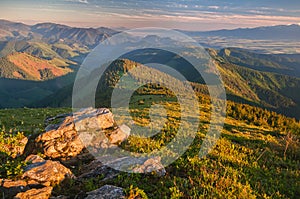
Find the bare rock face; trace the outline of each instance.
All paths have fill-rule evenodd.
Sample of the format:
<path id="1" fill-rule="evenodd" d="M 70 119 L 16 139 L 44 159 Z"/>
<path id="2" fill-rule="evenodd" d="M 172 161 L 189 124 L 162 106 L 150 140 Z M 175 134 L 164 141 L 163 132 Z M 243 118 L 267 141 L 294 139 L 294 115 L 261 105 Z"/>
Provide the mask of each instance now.
<path id="1" fill-rule="evenodd" d="M 125 198 L 124 190 L 122 188 L 110 185 L 105 185 L 98 189 L 87 193 L 89 195 L 84 199 L 120 199 Z"/>
<path id="2" fill-rule="evenodd" d="M 44 162 L 45 160 L 41 157 L 37 155 L 29 155 L 25 160 L 25 162 L 36 163 L 40 162 Z"/>
<path id="3" fill-rule="evenodd" d="M 8 179 L 0 179 L 1 186 L 0 187 L 0 192 L 4 198 L 11 198 L 17 194 L 17 193 L 28 190 L 29 188 L 26 181 L 22 180 L 13 181 Z"/>
<path id="4" fill-rule="evenodd" d="M 87 109 L 82 109 L 77 112 L 76 111 L 73 115 L 74 120 L 76 123 L 76 130 L 79 131 L 85 131 L 89 129 L 106 129 L 112 127 L 113 127 L 114 123 L 113 115 L 108 108 L 103 108 L 96 109 L 90 108 L 85 108 Z"/>
<path id="5" fill-rule="evenodd" d="M 47 132 L 39 136 L 36 140 L 36 142 L 41 143 L 44 153 L 47 157 L 54 158 L 68 159 L 70 157 L 74 157 L 81 153 L 81 152 L 85 147 L 78 135 L 80 132 L 85 131 L 92 132 L 101 130 L 113 127 L 114 123 L 113 116 L 111 112 L 107 109 L 103 108 L 99 109 L 88 108 L 80 110 L 72 115 L 64 115 L 67 117 L 58 116 L 63 121 L 57 125 L 51 125 L 46 128 Z M 50 119 L 54 120 L 56 117 Z"/>
<path id="6" fill-rule="evenodd" d="M 25 171 L 23 175 L 22 174 L 22 178 L 32 182 L 36 182 L 45 186 L 47 186 L 54 185 L 59 183 L 67 177 L 73 177 L 73 175 L 71 171 L 67 168 L 58 162 L 57 161 L 45 160 L 37 156 L 32 155 L 27 158 L 28 161 L 32 160 L 33 163 L 25 167 L 24 171 Z"/>
<path id="7" fill-rule="evenodd" d="M 11 181 L 13 180 L 5 179 L 0 179 L 1 181 L 1 186 L 7 188 L 16 187 L 20 187 L 20 189 L 23 189 L 26 185 L 27 187 L 27 182 L 23 180 Z"/>
<path id="8" fill-rule="evenodd" d="M 166 173 L 166 171 L 164 167 L 161 162 L 161 158 L 159 157 L 155 157 L 147 160 L 141 165 L 138 166 L 133 169 L 133 171 L 139 173 L 154 174 L 160 176 L 160 177 L 165 175 Z"/>
<path id="9" fill-rule="evenodd" d="M 128 138 L 130 134 L 130 130 L 131 131 L 129 127 L 123 124 L 124 125 L 122 125 L 111 133 L 109 137 L 110 140 L 109 140 L 111 144 L 117 144 L 122 142 Z"/>
<path id="10" fill-rule="evenodd" d="M 57 117 L 51 118 L 46 121 L 47 123 L 58 118 L 62 121 L 60 124 L 51 124 L 45 129 L 48 131 L 36 138 L 36 142 L 41 144 L 45 155 L 50 158 L 63 160 L 65 161 L 75 157 L 77 158 L 87 153 L 84 149 L 87 147 L 106 148 L 111 148 L 115 147 L 120 143 L 127 139 L 130 134 L 130 128 L 125 125 L 122 125 L 116 128 L 112 113 L 106 108 L 95 109 L 91 108 L 85 108 L 87 109 L 82 109 L 72 115 L 70 114 L 58 115 Z"/>
<path id="11" fill-rule="evenodd" d="M 18 193 L 14 198 L 17 199 L 29 199 L 33 198 L 42 199 L 48 199 L 50 196 L 53 188 L 51 187 L 43 187 L 45 188 L 37 189 L 31 189 L 25 192 Z"/>
<path id="12" fill-rule="evenodd" d="M 105 149 L 110 148 L 114 148 L 124 141 L 129 137 L 131 131 L 129 127 L 123 124 L 119 127 L 114 127 L 113 129 L 105 130 L 101 132 L 92 132 L 91 134 L 91 131 L 87 132 L 81 132 L 79 136 L 82 141 L 88 146 L 94 148 L 94 149 L 99 148 Z"/>

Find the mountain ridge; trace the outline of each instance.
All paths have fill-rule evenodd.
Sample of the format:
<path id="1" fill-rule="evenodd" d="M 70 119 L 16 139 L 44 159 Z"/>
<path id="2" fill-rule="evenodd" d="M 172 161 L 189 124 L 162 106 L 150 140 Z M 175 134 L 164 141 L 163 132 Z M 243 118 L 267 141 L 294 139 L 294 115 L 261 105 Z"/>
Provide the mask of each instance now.
<path id="1" fill-rule="evenodd" d="M 8 31 L 9 35 L 14 35 L 10 38 L 1 37 L 5 40 L 0 42 L 0 52 L 1 60 L 8 66 L 5 70 L 8 75 L 1 75 L 5 78 L 11 78 L 27 80 L 47 80 L 52 78 L 63 77 L 60 79 L 66 79 L 68 83 L 61 82 L 62 87 L 48 88 L 47 82 L 34 84 L 36 89 L 31 90 L 29 85 L 23 90 L 28 90 L 34 95 L 35 91 L 39 97 L 36 100 L 31 98 L 27 99 L 15 97 L 12 92 L 8 92 L 8 86 L 6 83 L 0 90 L 3 96 L 14 99 L 17 102 L 19 98 L 18 106 L 27 106 L 54 105 L 52 106 L 71 105 L 66 102 L 56 103 L 60 95 L 65 99 L 71 97 L 72 85 L 78 68 L 88 53 L 101 41 L 118 32 L 105 27 L 93 28 L 79 28 L 53 23 L 41 23 L 30 26 L 18 23 L 0 20 L 0 33 L 2 28 Z M 300 55 L 295 54 L 291 55 L 273 55 L 257 53 L 245 49 L 237 48 L 224 48 L 220 49 L 207 49 L 207 50 L 219 69 L 223 78 L 229 99 L 239 102 L 260 105 L 269 109 L 295 117 L 300 117 L 297 111 L 300 111 L 300 97 L 293 93 L 299 88 L 300 83 Z M 160 52 L 160 55 L 146 50 L 145 52 L 141 51 L 135 54 L 128 54 L 130 60 L 140 63 L 159 63 L 167 65 L 172 64 L 172 67 L 185 76 L 189 76 L 188 80 L 196 90 L 203 92 L 204 83 L 185 61 L 167 52 Z M 32 60 L 34 56 L 42 63 L 53 63 L 55 69 L 74 71 L 70 76 L 66 73 L 55 76 L 55 72 L 50 70 L 51 66 L 42 68 L 49 68 L 45 71 L 37 72 L 39 68 L 32 73 L 26 73 L 25 68 L 35 68 L 23 62 L 18 64 L 10 62 L 8 58 L 15 53 L 23 53 Z M 285 26 L 263 27 L 251 29 L 237 29 L 245 31 L 253 30 L 268 31 L 272 29 L 288 27 L 298 29 L 298 25 Z M 150 42 L 155 38 L 155 42 L 159 42 L 159 38 L 151 36 L 147 38 Z M 12 33 L 19 27 L 22 34 Z M 161 42 L 172 42 L 172 39 L 163 39 Z M 8 103 L 6 102 L 2 104 L 0 100 L 0 106 L 5 107 Z M 152 58 L 149 54 L 155 55 Z"/>
<path id="2" fill-rule="evenodd" d="M 243 28 L 229 29 L 225 29 L 209 31 L 181 31 L 191 36 L 218 36 L 227 37 L 238 38 L 251 39 L 278 40 L 299 40 L 300 38 L 300 25 L 298 24 L 292 24 L 288 25 L 284 25 L 266 26 L 261 26 L 253 28 Z"/>
<path id="3" fill-rule="evenodd" d="M 226 36 L 239 38 L 258 39 L 268 39 L 266 40 L 274 39 L 288 39 L 289 40 L 294 39 L 299 40 L 300 26 L 299 24 L 290 24 L 286 25 L 262 26 L 251 28 L 246 28 L 224 29 L 208 31 L 194 31 L 182 30 L 176 29 L 176 30 L 187 34 L 191 36 Z M 55 27 L 62 29 L 75 29 L 83 31 L 92 32 L 95 34 L 107 34 L 111 35 L 120 32 L 108 27 L 91 27 L 87 28 L 83 27 L 76 27 L 63 24 L 48 22 L 43 23 L 39 23 L 32 25 L 28 25 L 21 22 L 13 22 L 8 20 L 0 19 L 0 31 L 3 27 L 3 26 L 12 28 L 21 27 L 24 29 L 33 31 L 34 33 L 38 32 L 43 34 L 45 34 L 38 29 L 46 26 L 51 28 Z"/>

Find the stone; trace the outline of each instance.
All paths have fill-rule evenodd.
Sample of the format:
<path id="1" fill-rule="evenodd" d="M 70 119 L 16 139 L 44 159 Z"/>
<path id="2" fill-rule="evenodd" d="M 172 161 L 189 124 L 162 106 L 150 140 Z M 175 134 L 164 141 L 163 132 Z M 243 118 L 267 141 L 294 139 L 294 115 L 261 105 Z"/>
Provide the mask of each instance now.
<path id="1" fill-rule="evenodd" d="M 102 175 L 105 177 L 100 181 L 105 181 L 111 179 L 112 179 L 117 176 L 120 172 L 111 168 L 107 166 L 102 164 L 102 163 L 99 159 L 95 159 L 83 168 L 80 175 L 77 178 L 77 180 L 92 178 L 96 176 Z"/>
<path id="2" fill-rule="evenodd" d="M 54 197 L 55 196 L 50 197 L 50 199 L 69 199 L 70 197 L 62 195 L 58 196 Z"/>
<path id="3" fill-rule="evenodd" d="M 73 114 L 73 118 L 76 124 L 76 130 L 79 131 L 89 129 L 91 128 L 104 129 L 110 128 L 114 126 L 114 122 L 113 115 L 110 111 L 109 109 L 103 108 L 95 109 L 91 108 L 87 108 L 85 109 L 81 109 Z"/>
<path id="4" fill-rule="evenodd" d="M 161 157 L 156 157 L 147 159 L 146 157 L 121 156 L 120 156 L 116 155 L 105 155 L 98 157 L 86 166 L 81 170 L 81 174 L 77 177 L 77 181 L 85 178 L 89 178 L 100 175 L 104 175 L 104 177 L 101 181 L 109 180 L 117 176 L 121 171 L 125 171 L 137 173 L 142 173 L 156 175 L 161 177 L 165 175 L 166 171 L 164 167 L 161 162 Z"/>
<path id="5" fill-rule="evenodd" d="M 124 141 L 129 137 L 131 129 L 127 126 L 123 124 L 124 125 L 122 125 L 110 134 L 109 139 L 110 143 L 115 144 L 116 144 L 120 143 Z"/>
<path id="6" fill-rule="evenodd" d="M 46 120 L 49 125 L 46 128 L 47 132 L 37 137 L 36 142 L 39 143 L 42 148 L 45 155 L 50 158 L 57 159 L 65 160 L 69 159 L 78 155 L 82 152 L 85 147 L 86 143 L 93 140 L 93 133 L 97 133 L 105 129 L 112 128 L 114 125 L 114 121 L 112 113 L 108 109 L 104 108 L 97 109 L 90 108 L 82 109 L 72 114 L 66 114 L 57 116 L 62 122 L 59 124 L 51 125 L 49 122 L 56 119 L 56 117 L 51 118 Z M 78 136 L 83 133 L 85 136 Z M 82 143 L 82 139 L 85 139 L 84 143 Z"/>
<path id="7" fill-rule="evenodd" d="M 74 177 L 71 171 L 57 161 L 46 160 L 42 161 L 41 161 L 40 157 L 36 157 L 32 156 L 31 157 L 27 159 L 36 160 L 35 163 L 30 164 L 25 167 L 24 170 L 25 171 L 23 175 L 22 174 L 22 179 L 31 180 L 35 181 L 45 186 L 47 186 L 54 185 L 59 183 L 67 177 L 73 178 Z"/>
<path id="8" fill-rule="evenodd" d="M 11 151 L 13 155 L 11 156 L 14 158 L 18 157 L 19 156 L 23 155 L 24 151 L 25 148 L 28 141 L 28 138 L 24 136 L 19 142 L 19 144 L 13 147 Z"/>
<path id="9" fill-rule="evenodd" d="M 37 155 L 29 155 L 25 160 L 25 162 L 33 163 L 44 162 L 45 160 L 41 157 Z"/>
<path id="10" fill-rule="evenodd" d="M 0 192 L 4 198 L 10 198 L 14 197 L 17 193 L 24 192 L 32 188 L 39 188 L 43 186 L 34 181 L 16 180 L 15 181 L 8 179 L 0 179 Z"/>
<path id="11" fill-rule="evenodd" d="M 15 199 L 34 199 L 32 198 L 41 199 L 48 199 L 51 195 L 52 189 L 54 188 L 50 187 L 43 187 L 45 188 L 37 189 L 31 189 L 25 192 L 18 193 L 14 198 Z"/>
<path id="12" fill-rule="evenodd" d="M 104 130 L 100 132 L 90 132 L 92 131 L 86 132 L 81 132 L 79 135 L 80 139 L 84 142 L 86 146 L 91 148 L 94 149 L 104 149 L 111 148 L 111 149 L 115 148 L 121 143 L 125 141 L 129 136 L 131 131 L 129 127 L 123 124 L 119 127 L 116 127 L 113 129 Z"/>
<path id="13" fill-rule="evenodd" d="M 157 175 L 161 177 L 165 175 L 166 173 L 166 171 L 164 167 L 161 162 L 161 158 L 159 157 L 155 157 L 147 160 L 141 165 L 138 166 L 133 169 L 133 172 L 140 173 L 150 174 L 154 174 Z"/>
<path id="14" fill-rule="evenodd" d="M 84 199 L 118 199 L 125 198 L 125 194 L 123 188 L 118 187 L 110 185 L 105 185 L 100 188 L 93 191 L 86 193 L 89 195 Z"/>
<path id="15" fill-rule="evenodd" d="M 23 187 L 27 186 L 27 182 L 23 180 L 19 180 L 15 181 L 7 179 L 0 179 L 1 181 L 1 186 L 6 188 L 17 187 Z"/>
<path id="16" fill-rule="evenodd" d="M 22 180 L 13 181 L 8 179 L 0 179 L 1 186 L 0 187 L 0 192 L 2 196 L 2 197 L 7 198 L 11 198 L 17 194 L 17 193 L 28 190 L 27 183 L 26 181 Z"/>

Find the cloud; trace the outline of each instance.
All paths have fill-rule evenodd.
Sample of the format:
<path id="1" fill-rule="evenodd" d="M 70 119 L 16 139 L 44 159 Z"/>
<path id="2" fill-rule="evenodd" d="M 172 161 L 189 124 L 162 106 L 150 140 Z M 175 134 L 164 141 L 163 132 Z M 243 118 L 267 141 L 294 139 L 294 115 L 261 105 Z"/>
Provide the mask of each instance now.
<path id="1" fill-rule="evenodd" d="M 88 4 L 89 3 L 88 0 L 79 0 L 80 3 L 83 3 Z"/>
<path id="2" fill-rule="evenodd" d="M 216 9 L 216 10 L 220 8 L 219 6 L 208 6 L 209 9 Z"/>
<path id="3" fill-rule="evenodd" d="M 65 2 L 73 2 L 78 3 L 89 4 L 88 0 L 65 0 Z"/>

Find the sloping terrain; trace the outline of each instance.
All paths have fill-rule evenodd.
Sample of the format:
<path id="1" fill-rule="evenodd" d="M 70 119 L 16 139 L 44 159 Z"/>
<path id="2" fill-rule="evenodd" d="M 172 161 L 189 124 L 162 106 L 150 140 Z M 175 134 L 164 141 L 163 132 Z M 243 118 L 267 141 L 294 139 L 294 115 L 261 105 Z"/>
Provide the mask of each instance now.
<path id="1" fill-rule="evenodd" d="M 107 184 L 113 185 L 124 188 L 127 198 L 137 197 L 144 198 L 170 198 L 174 197 L 193 198 L 230 198 L 234 197 L 241 198 L 296 198 L 299 194 L 299 171 L 298 167 L 299 151 L 299 123 L 294 120 L 260 108 L 237 104 L 230 102 L 227 107 L 227 116 L 222 134 L 216 145 L 206 157 L 199 158 L 198 153 L 209 126 L 209 105 L 201 102 L 201 112 L 199 129 L 192 129 L 198 132 L 195 139 L 183 156 L 165 168 L 166 174 L 158 177 L 155 172 L 148 174 L 117 172 L 107 168 L 97 161 L 90 162 L 81 156 L 75 156 L 76 162 L 67 166 L 77 178 L 67 178 L 58 184 L 47 185 L 54 188 L 50 191 L 52 196 L 68 196 L 72 198 L 85 198 L 88 192 Z M 33 142 L 35 137 L 44 133 L 44 120 L 48 117 L 52 117 L 62 113 L 69 113 L 71 109 L 26 109 L 14 109 L 0 110 L 1 122 L 1 131 L 11 130 L 10 134 L 0 133 L 1 147 L 0 172 L 1 178 L 9 178 L 19 183 L 26 170 L 26 165 L 31 164 L 24 159 L 29 151 L 34 151 L 30 146 L 25 149 L 25 155 L 15 159 L 10 156 L 9 148 L 19 147 L 24 136 Z M 150 123 L 149 112 L 151 105 L 158 103 L 164 106 L 168 111 L 168 122 L 161 131 L 152 137 L 142 138 L 136 135 L 133 130 L 128 139 L 121 144 L 122 149 L 139 153 L 145 153 L 157 150 L 169 143 L 176 135 L 180 121 L 180 108 L 174 101 L 158 96 L 137 94 L 132 97 L 130 110 L 135 123 L 144 126 Z M 41 151 L 36 151 L 38 155 L 48 159 Z M 48 172 L 52 172 L 55 168 L 46 167 Z M 6 189 L 0 188 L 1 191 L 11 193 Z M 41 174 L 36 180 L 43 179 Z M 184 132 L 183 137 L 190 135 Z M 151 92 L 157 92 L 154 87 Z M 143 99 L 143 104 L 139 103 Z"/>
<path id="2" fill-rule="evenodd" d="M 0 20 L 0 40 L 3 40 L 16 37 L 25 37 L 29 36 L 30 32 L 30 26 L 20 23 L 12 22 L 5 20 Z"/>
<path id="3" fill-rule="evenodd" d="M 251 52 L 244 49 L 231 48 L 227 48 L 219 51 L 217 55 L 221 57 L 225 60 L 231 63 L 264 72 L 270 72 L 297 77 L 300 77 L 300 60 L 296 56 L 280 55 L 260 54 Z"/>
<path id="4" fill-rule="evenodd" d="M 74 28 L 62 25 L 47 23 L 30 26 L 0 20 L 0 108 L 7 108 L 0 110 L 0 176 L 1 180 L 0 195 L 6 198 L 20 187 L 19 192 L 23 192 L 34 187 L 38 192 L 41 188 L 49 190 L 47 194 L 59 198 L 86 198 L 89 192 L 108 184 L 123 188 L 127 198 L 280 198 L 299 198 L 300 123 L 295 118 L 300 119 L 300 86 L 299 55 L 269 55 L 253 53 L 247 50 L 232 48 L 207 50 L 221 74 L 227 94 L 226 120 L 220 138 L 210 153 L 203 158 L 199 158 L 199 152 L 209 127 L 211 116 L 210 100 L 205 82 L 187 61 L 171 53 L 147 49 L 128 54 L 113 62 L 104 73 L 98 84 L 95 100 L 97 107 L 111 107 L 110 99 L 113 90 L 122 76 L 129 77 L 137 82 L 145 84 L 134 92 L 129 103 L 129 115 L 115 114 L 115 125 L 124 124 L 130 126 L 131 132 L 127 140 L 118 141 L 119 147 L 127 151 L 138 153 L 148 153 L 161 149 L 176 137 L 176 144 L 191 136 L 193 130 L 196 134 L 194 141 L 180 158 L 164 168 L 165 172 L 159 177 L 155 171 L 148 174 L 117 172 L 79 154 L 72 153 L 74 148 L 83 148 L 69 132 L 72 122 L 65 131 L 59 130 L 61 137 L 54 131 L 52 135 L 56 138 L 49 140 L 46 135 L 45 149 L 56 153 L 56 150 L 67 152 L 61 154 L 76 154 L 70 159 L 53 159 L 37 146 L 34 139 L 45 132 L 50 120 L 45 119 L 59 115 L 58 119 L 72 111 L 70 108 L 23 108 L 24 106 L 35 107 L 70 107 L 72 102 L 72 93 L 76 70 L 86 55 L 99 42 L 116 32 L 107 28 L 89 29 Z M 171 81 L 176 89 L 180 89 L 187 84 L 191 84 L 199 100 L 200 118 L 195 118 L 191 113 L 190 118 L 201 123 L 194 129 L 189 129 L 180 134 L 178 130 L 181 125 L 182 108 L 172 90 L 162 85 L 146 83 L 155 77 L 167 82 Z M 34 182 L 22 176 L 32 168 L 31 161 L 25 159 L 32 154 L 48 165 L 45 170 L 44 164 L 38 164 L 37 173 L 44 171 L 51 173 L 46 175 L 52 180 L 45 182 L 42 175 L 36 175 Z M 166 64 L 180 72 L 188 81 L 182 84 L 175 78 L 148 66 L 146 62 Z M 99 69 L 92 71 L 89 77 L 81 82 L 89 90 L 90 79 L 99 78 Z M 151 129 L 151 136 L 142 137 L 133 125 Z M 48 166 L 52 164 L 63 166 L 73 177 L 68 178 L 54 167 Z M 241 35 L 247 32 L 254 33 L 275 31 L 271 29 L 240 30 Z M 166 122 L 161 129 L 151 125 L 155 119 Z M 179 147 L 172 144 L 170 150 L 165 150 L 169 156 L 173 155 Z M 157 111 L 153 115 L 151 108 L 157 105 L 162 106 L 166 111 Z M 50 128 L 58 128 L 59 122 L 56 117 L 51 123 Z M 282 37 L 286 30 L 278 32 L 274 37 Z M 7 188 L 7 182 L 12 183 L 13 189 Z M 127 109 L 120 107 L 120 114 Z M 138 66 L 143 70 L 134 71 Z M 135 82 L 129 82 L 128 86 L 132 86 Z M 80 100 L 86 101 L 84 94 Z"/>
<path id="5" fill-rule="evenodd" d="M 300 102 L 300 98 L 296 91 L 300 89 L 300 78 L 268 72 L 264 72 L 235 64 L 233 64 L 225 59 L 216 54 L 215 50 L 209 50 L 216 63 L 222 77 L 227 93 L 227 98 L 234 101 L 264 107 L 277 112 L 294 117 L 299 118 Z M 121 75 L 125 73 L 133 67 L 137 65 L 137 63 L 132 61 L 127 60 L 116 62 L 110 67 L 99 82 L 98 93 L 106 97 L 102 97 L 102 102 L 109 100 L 114 84 L 117 82 Z M 58 104 L 53 103 L 61 100 L 61 104 L 67 105 L 67 104 L 71 105 L 72 85 L 68 86 L 52 96 L 36 103 L 37 104 L 52 106 L 58 107 Z M 195 91 L 204 94 L 208 94 L 204 84 L 202 83 L 203 79 L 197 82 L 191 82 Z M 189 66 L 184 64 L 185 62 L 181 60 L 176 60 L 174 67 L 179 70 L 185 70 L 184 74 L 188 75 L 193 70 L 189 71 Z M 137 81 L 147 82 L 145 73 L 131 76 Z M 168 58 L 164 57 L 166 59 L 166 63 L 172 63 L 172 57 Z M 95 71 L 92 76 L 98 74 Z M 184 65 L 178 65 L 178 63 L 182 63 Z M 47 100 L 55 98 L 57 100 Z M 158 78 L 161 75 L 157 74 Z M 106 84 L 110 82 L 109 86 Z"/>
<path id="6" fill-rule="evenodd" d="M 2 41 L 0 41 L 0 47 L 1 77 L 28 80 L 45 80 L 55 78 L 76 70 L 87 54 L 100 42 L 118 32 L 107 28 L 75 28 L 63 25 L 48 23 L 37 24 L 32 26 L 1 20 L 0 23 L 0 28 L 10 33 L 2 35 Z M 238 102 L 250 104 L 267 108 L 294 117 L 300 118 L 299 113 L 300 98 L 297 93 L 299 86 L 300 71 L 299 67 L 300 63 L 298 54 L 288 55 L 275 55 L 254 53 L 245 49 L 233 48 L 226 48 L 220 50 L 208 49 L 209 53 L 214 60 L 221 73 L 227 92 L 228 99 Z M 138 63 L 159 63 L 171 66 L 187 78 L 198 92 L 205 92 L 203 79 L 198 76 L 197 71 L 184 60 L 169 52 L 161 51 L 157 54 L 153 53 L 151 49 L 146 49 L 126 55 L 123 59 L 129 59 Z M 72 89 L 72 85 L 62 84 L 67 87 L 59 91 L 57 89 L 48 96 L 45 95 L 43 100 L 39 97 L 36 99 L 24 100 L 30 104 L 17 103 L 22 106 L 29 105 L 41 106 L 45 105 L 50 106 L 70 105 Z M 210 32 L 206 34 L 231 34 L 242 37 L 252 32 L 260 32 L 261 36 L 273 31 L 278 31 L 278 37 L 288 31 L 297 32 L 299 27 L 295 25 L 290 26 L 280 26 L 249 29 L 241 29 L 226 31 L 220 31 Z M 147 38 L 150 42 L 154 39 L 157 43 L 160 39 L 152 36 Z M 7 89 L 3 89 L 0 93 L 7 93 Z M 199 34 L 193 31 L 192 36 L 196 36 Z M 166 39 L 161 42 L 173 42 L 170 40 Z M 61 99 L 61 103 L 53 103 L 60 101 L 57 99 Z M 0 104 L 3 108 L 6 105 Z M 20 33 L 12 33 L 15 31 Z M 14 97 L 15 100 L 19 99 Z"/>
<path id="7" fill-rule="evenodd" d="M 36 102 L 43 99 L 47 99 L 51 101 L 52 99 L 48 98 L 48 96 L 52 95 L 66 86 L 74 83 L 75 73 L 70 73 L 70 74 L 57 78 L 44 81 L 34 81 L 18 79 L 14 79 L 0 78 L 0 106 L 4 108 L 18 108 L 28 106 L 37 106 Z M 56 96 L 59 98 L 61 96 Z"/>
<path id="8" fill-rule="evenodd" d="M 1 77 L 8 78 L 20 79 L 33 80 L 44 80 L 51 79 L 65 75 L 73 71 L 65 66 L 68 66 L 65 62 L 64 65 L 59 65 L 55 64 L 53 60 L 44 60 L 26 53 L 14 53 L 4 57 L 0 58 L 0 63 Z"/>

